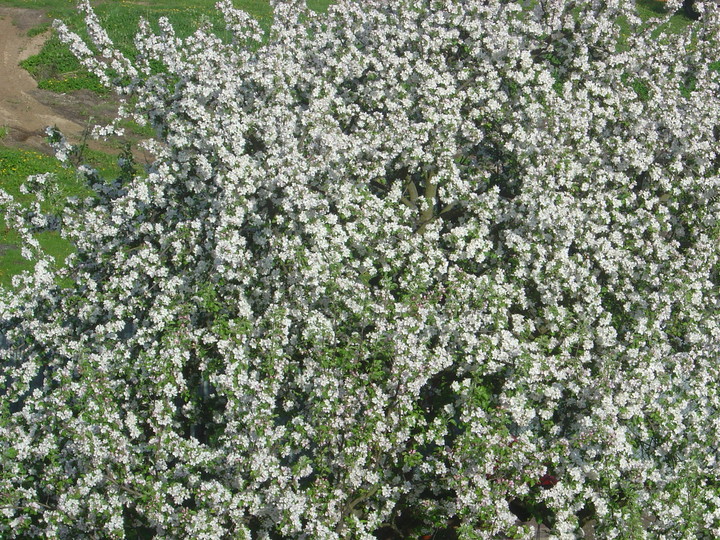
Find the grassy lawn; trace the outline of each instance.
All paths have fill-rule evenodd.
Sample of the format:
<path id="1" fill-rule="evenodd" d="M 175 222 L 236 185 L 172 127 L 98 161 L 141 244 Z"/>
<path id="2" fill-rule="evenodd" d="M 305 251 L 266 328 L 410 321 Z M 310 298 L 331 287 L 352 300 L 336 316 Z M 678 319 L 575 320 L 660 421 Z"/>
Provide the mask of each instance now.
<path id="1" fill-rule="evenodd" d="M 135 0 L 109 0 L 101 2 L 92 2 L 103 25 L 120 49 L 131 56 L 133 38 L 140 16 L 152 21 L 163 15 L 170 19 L 179 35 L 189 35 L 201 22 L 220 22 L 219 17 L 214 7 L 216 0 L 154 0 L 150 2 Z M 24 61 L 23 65 L 36 79 L 40 88 L 65 93 L 83 89 L 95 91 L 101 95 L 106 92 L 94 77 L 83 70 L 73 55 L 53 35 L 46 43 L 40 53 Z M 50 171 L 56 173 L 60 192 L 68 195 L 77 194 L 83 190 L 73 172 L 63 168 L 52 158 L 33 151 L 6 147 L 1 140 L 8 132 L 0 125 L 0 187 L 15 195 L 19 195 L 17 189 L 27 175 Z M 75 8 L 76 0 L 0 0 L 0 6 L 42 9 L 52 18 L 61 19 L 82 35 L 83 23 Z M 0 220 L 0 285 L 9 285 L 11 276 L 30 267 L 15 247 L 18 242 L 17 234 L 4 226 L 4 221 Z M 267 29 L 271 23 L 271 9 L 267 0 L 235 0 L 235 5 L 251 14 Z M 70 252 L 70 246 L 56 234 L 47 233 L 37 238 L 60 261 Z M 90 164 L 111 175 L 116 168 L 115 157 L 105 154 L 87 152 L 86 157 Z M 645 19 L 664 13 L 664 3 L 656 0 L 638 0 L 638 14 Z M 686 28 L 691 21 L 681 14 L 676 14 L 671 20 L 669 30 L 679 32 Z M 328 0 L 307 0 L 309 7 L 317 11 L 325 11 L 332 2 Z M 48 31 L 49 24 L 28 30 L 29 36 Z M 141 136 L 149 133 L 137 132 Z"/>

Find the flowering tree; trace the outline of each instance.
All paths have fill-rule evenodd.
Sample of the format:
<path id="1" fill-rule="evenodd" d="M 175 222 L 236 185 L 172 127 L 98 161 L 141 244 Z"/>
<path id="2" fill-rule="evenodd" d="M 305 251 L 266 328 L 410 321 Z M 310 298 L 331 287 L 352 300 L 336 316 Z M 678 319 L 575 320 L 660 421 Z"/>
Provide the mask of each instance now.
<path id="1" fill-rule="evenodd" d="M 42 203 L 23 209 L 2 193 L 7 222 L 23 231 L 36 271 L 18 276 L 0 299 L 1 421 L 0 525 L 3 536 L 120 537 L 137 531 L 177 538 L 401 538 L 426 533 L 454 518 L 462 538 L 523 537 L 517 514 L 545 519 L 560 538 L 574 538 L 588 519 L 602 538 L 707 538 L 720 536 L 720 376 L 719 75 L 709 65 L 718 59 L 718 14 L 707 13 L 684 34 L 657 34 L 667 18 L 641 24 L 630 1 L 504 2 L 473 0 L 341 0 L 321 17 L 297 1 L 276 2 L 273 26 L 265 38 L 256 22 L 224 1 L 219 4 L 231 37 L 222 40 L 209 27 L 181 40 L 164 19 L 157 34 L 143 21 L 132 60 L 118 52 L 85 2 L 92 50 L 61 24 L 57 29 L 81 60 L 132 105 L 124 114 L 156 128 L 155 161 L 143 175 L 127 160 L 119 179 L 105 179 L 81 167 L 97 196 L 69 203 L 63 215 L 44 215 Z M 63 268 L 41 252 L 31 233 L 46 228 L 58 230 L 77 247 Z M 27 187 L 41 198 L 53 187 L 47 177 L 33 177 Z"/>

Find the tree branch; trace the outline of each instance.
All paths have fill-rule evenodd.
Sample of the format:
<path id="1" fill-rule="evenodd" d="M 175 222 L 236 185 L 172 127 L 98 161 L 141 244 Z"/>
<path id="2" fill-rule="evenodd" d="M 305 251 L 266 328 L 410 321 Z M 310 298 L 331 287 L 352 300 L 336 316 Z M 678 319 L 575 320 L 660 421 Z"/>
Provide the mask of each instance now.
<path id="1" fill-rule="evenodd" d="M 425 179 L 424 192 L 424 197 L 427 205 L 420 214 L 420 219 L 417 227 L 416 228 L 416 232 L 421 233 L 424 231 L 426 225 L 435 218 L 434 214 L 435 200 L 437 193 L 438 185 L 432 181 L 432 177 L 431 173 L 428 173 Z"/>
<path id="2" fill-rule="evenodd" d="M 403 187 L 403 196 L 406 191 L 409 193 L 409 200 L 414 206 L 419 196 L 416 185 L 412 180 L 409 174 L 406 177 L 406 183 Z"/>
<path id="3" fill-rule="evenodd" d="M 373 496 L 380 488 L 380 484 L 377 484 L 372 487 L 365 493 L 357 497 L 351 501 L 347 504 L 343 511 L 340 519 L 336 528 L 336 533 L 340 533 L 344 527 L 344 523 L 345 519 L 352 513 L 354 509 L 357 505 Z"/>

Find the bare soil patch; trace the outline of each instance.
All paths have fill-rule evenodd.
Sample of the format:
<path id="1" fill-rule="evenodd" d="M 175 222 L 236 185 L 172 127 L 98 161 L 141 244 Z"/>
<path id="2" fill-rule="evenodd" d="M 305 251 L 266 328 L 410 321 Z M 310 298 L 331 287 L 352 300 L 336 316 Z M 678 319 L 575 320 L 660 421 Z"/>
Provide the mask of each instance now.
<path id="1" fill-rule="evenodd" d="M 23 32 L 27 32 L 29 30 L 38 26 L 52 22 L 43 10 L 21 8 L 5 7 L 0 7 L 0 17 L 4 18 L 10 18 L 16 27 Z"/>
<path id="2" fill-rule="evenodd" d="M 28 29 L 51 22 L 43 11 L 30 9 L 1 7 L 0 12 L 0 106 L 0 127 L 5 127 L 8 133 L 2 142 L 6 145 L 28 147 L 47 152 L 49 148 L 45 142 L 45 127 L 54 125 L 63 132 L 70 142 L 79 142 L 87 125 L 107 123 L 116 113 L 117 105 L 109 96 L 98 96 L 88 91 L 80 91 L 67 94 L 60 94 L 38 89 L 36 82 L 18 63 L 39 52 L 50 32 L 31 37 L 26 36 Z M 104 145 L 98 144 L 98 150 Z"/>

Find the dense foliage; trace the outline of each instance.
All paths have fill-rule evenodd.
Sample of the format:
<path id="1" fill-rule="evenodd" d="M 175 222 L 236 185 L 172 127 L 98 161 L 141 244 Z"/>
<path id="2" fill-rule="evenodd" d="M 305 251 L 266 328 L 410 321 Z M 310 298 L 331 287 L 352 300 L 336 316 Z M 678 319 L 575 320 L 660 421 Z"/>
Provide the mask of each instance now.
<path id="1" fill-rule="evenodd" d="M 1 196 L 9 224 L 23 228 L 35 270 L 18 277 L 0 299 L 1 352 L 0 525 L 3 536 L 120 537 L 140 530 L 173 538 L 338 538 L 412 537 L 455 519 L 462 539 L 527 534 L 515 526 L 516 514 L 544 518 L 560 538 L 574 538 L 588 519 L 601 538 L 710 538 L 720 536 L 720 373 L 719 80 L 709 64 L 718 60 L 718 14 L 706 14 L 683 35 L 653 34 L 665 21 L 640 24 L 631 1 L 592 1 L 342 0 L 319 17 L 297 1 L 276 2 L 273 26 L 265 40 L 257 24 L 225 0 L 219 4 L 233 39 L 219 39 L 210 27 L 180 40 L 166 21 L 140 27 L 133 63 L 117 52 L 85 3 L 93 50 L 60 25 L 60 34 L 85 64 L 132 104 L 126 113 L 156 129 L 155 162 L 144 175 L 126 158 L 120 178 L 105 181 L 89 168 L 79 169 L 98 196 L 70 202 L 63 215 L 49 216 Z M 32 232 L 57 228 L 77 249 L 63 269 L 33 243 Z M 40 196 L 53 189 L 51 178 L 30 177 L 27 190 Z M 59 154 L 70 151 L 55 133 Z M 630 29 L 619 45 L 620 22 Z"/>

